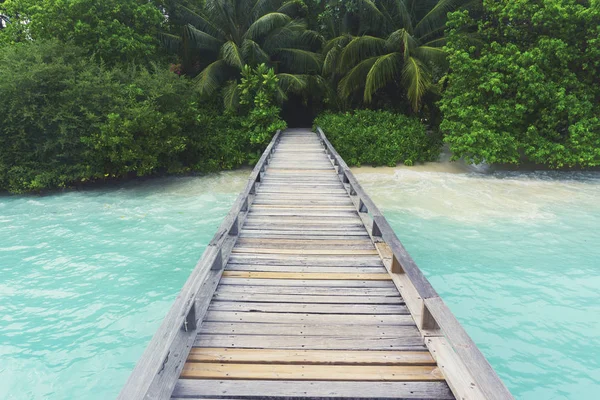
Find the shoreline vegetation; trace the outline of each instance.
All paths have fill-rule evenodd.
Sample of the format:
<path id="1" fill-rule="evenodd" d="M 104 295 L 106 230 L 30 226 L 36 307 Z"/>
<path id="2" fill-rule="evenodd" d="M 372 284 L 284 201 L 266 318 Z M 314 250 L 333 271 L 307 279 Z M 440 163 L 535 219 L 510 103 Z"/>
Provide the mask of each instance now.
<path id="1" fill-rule="evenodd" d="M 186 175 L 233 169 L 254 164 L 275 131 L 290 126 L 321 126 L 348 165 L 416 165 L 437 160 L 445 145 L 451 153 L 451 159 L 509 169 L 599 170 L 600 159 L 600 59 L 600 0 L 493 1 L 443 0 L 273 0 L 11 0 L 0 0 L 0 192 L 45 193 L 155 176 Z"/>

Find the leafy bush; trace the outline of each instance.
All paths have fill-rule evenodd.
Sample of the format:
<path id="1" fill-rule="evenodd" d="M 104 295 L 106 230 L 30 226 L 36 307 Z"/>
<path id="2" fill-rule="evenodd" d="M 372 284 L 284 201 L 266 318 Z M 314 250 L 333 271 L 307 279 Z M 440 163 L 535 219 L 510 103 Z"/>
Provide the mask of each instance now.
<path id="1" fill-rule="evenodd" d="M 242 77 L 241 82 L 238 86 L 240 93 L 240 104 L 248 107 L 247 116 L 243 121 L 243 126 L 249 131 L 250 137 L 250 141 L 253 145 L 266 146 L 277 129 L 284 129 L 288 126 L 279 116 L 281 109 L 274 104 L 275 97 L 279 90 L 278 83 L 279 82 L 272 68 L 268 68 L 265 64 L 260 64 L 257 68 L 252 68 L 246 64 L 242 70 Z"/>
<path id="2" fill-rule="evenodd" d="M 239 117 L 223 115 L 221 110 L 210 104 L 199 105 L 190 82 L 163 68 L 148 69 L 132 67 L 108 68 L 94 62 L 81 49 L 55 41 L 22 43 L 5 47 L 0 55 L 0 168 L 0 188 L 18 192 L 64 187 L 71 184 L 106 178 L 147 175 L 164 172 L 202 171 L 236 167 L 246 161 L 251 148 L 250 138 Z"/>
<path id="3" fill-rule="evenodd" d="M 600 21 L 600 8 L 597 1 L 591 4 L 574 0 L 537 1 L 527 0 L 503 0 L 499 1 L 484 1 L 484 15 L 475 22 L 467 11 L 451 13 L 448 25 L 448 40 L 446 48 L 449 54 L 450 70 L 447 89 L 440 104 L 444 119 L 440 127 L 446 134 L 445 140 L 449 143 L 455 158 L 464 157 L 467 161 L 495 163 L 519 163 L 525 159 L 552 167 L 600 166 Z M 481 47 L 474 46 L 464 31 L 475 30 Z"/>
<path id="4" fill-rule="evenodd" d="M 440 152 L 440 140 L 427 134 L 425 127 L 418 119 L 385 111 L 361 110 L 350 112 L 334 114 L 329 113 L 323 114 L 315 119 L 314 124 L 322 128 L 332 144 L 349 165 L 360 165 L 364 164 L 396 166 L 399 162 L 410 166 L 417 162 L 436 161 Z"/>
<path id="5" fill-rule="evenodd" d="M 144 0 L 10 0 L 3 4 L 4 12 L 10 19 L 10 23 L 1 31 L 0 42 L 11 43 L 32 40 L 44 40 L 57 39 L 64 42 L 68 42 L 80 47 L 90 55 L 94 54 L 98 58 L 111 65 L 121 62 L 143 62 L 157 58 L 158 42 L 157 34 L 165 19 L 158 7 L 150 1 Z"/>

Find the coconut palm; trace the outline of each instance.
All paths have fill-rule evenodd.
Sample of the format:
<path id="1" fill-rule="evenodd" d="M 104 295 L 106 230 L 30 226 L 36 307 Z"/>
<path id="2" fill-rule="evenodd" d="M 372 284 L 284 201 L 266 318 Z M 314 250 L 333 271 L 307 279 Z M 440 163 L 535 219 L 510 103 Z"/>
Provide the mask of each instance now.
<path id="1" fill-rule="evenodd" d="M 179 4 L 177 18 L 185 23 L 182 36 L 164 34 L 163 41 L 169 48 L 178 47 L 183 54 L 184 72 L 191 74 L 198 73 L 194 79 L 200 92 L 206 95 L 212 95 L 222 88 L 227 107 L 235 105 L 237 97 L 237 82 L 243 67 L 247 65 L 254 66 L 264 63 L 275 70 L 280 83 L 282 97 L 286 91 L 301 92 L 310 86 L 311 78 L 317 77 L 321 70 L 322 57 L 318 51 L 321 45 L 321 37 L 315 32 L 307 29 L 306 22 L 301 18 L 305 7 L 303 2 L 296 0 L 208 0 L 197 11 Z"/>
<path id="2" fill-rule="evenodd" d="M 340 77 L 337 85 L 339 96 L 344 99 L 361 90 L 364 103 L 370 103 L 378 90 L 395 85 L 404 91 L 414 111 L 419 111 L 425 94 L 436 90 L 434 79 L 434 70 L 443 70 L 446 66 L 446 55 L 442 47 L 444 43 L 444 31 L 447 13 L 471 2 L 472 0 L 356 0 L 360 9 L 361 21 L 357 32 L 345 31 L 327 42 L 324 47 L 325 60 L 323 69 L 326 75 Z"/>

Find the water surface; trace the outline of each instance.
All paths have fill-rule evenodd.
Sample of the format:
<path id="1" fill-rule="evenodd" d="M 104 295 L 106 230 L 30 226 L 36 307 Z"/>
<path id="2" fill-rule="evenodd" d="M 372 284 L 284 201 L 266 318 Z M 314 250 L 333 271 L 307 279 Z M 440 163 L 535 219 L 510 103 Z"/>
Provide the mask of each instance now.
<path id="1" fill-rule="evenodd" d="M 417 263 L 518 399 L 598 399 L 600 391 L 600 173 L 538 172 L 495 172 L 483 174 L 460 165 L 442 163 L 415 168 L 360 168 L 355 170 L 358 179 L 384 213 L 392 226 Z"/>
<path id="2" fill-rule="evenodd" d="M 110 399 L 116 396 L 169 307 L 239 192 L 244 186 L 248 170 L 193 178 L 175 178 L 128 184 L 111 188 L 38 197 L 13 196 L 0 198 L 0 399 Z"/>
<path id="3" fill-rule="evenodd" d="M 127 184 L 116 187 L 40 197 L 14 196 L 0 197 L 0 399 L 114 399 L 238 192 L 243 188 L 248 170 L 193 178 L 174 178 Z M 499 172 L 485 173 L 457 164 L 442 163 L 412 168 L 360 168 L 354 170 L 422 269 L 518 399 L 597 399 L 600 388 L 600 177 L 597 173 Z"/>

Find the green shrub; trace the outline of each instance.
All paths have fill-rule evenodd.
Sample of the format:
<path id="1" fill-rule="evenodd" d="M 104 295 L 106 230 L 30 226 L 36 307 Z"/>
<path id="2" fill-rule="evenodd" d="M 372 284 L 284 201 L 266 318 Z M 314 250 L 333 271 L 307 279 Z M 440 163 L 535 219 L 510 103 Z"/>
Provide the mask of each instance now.
<path id="1" fill-rule="evenodd" d="M 350 112 L 333 114 L 327 113 L 321 115 L 315 119 L 314 124 L 322 128 L 332 144 L 349 165 L 358 165 L 367 164 L 375 166 L 382 165 L 394 166 L 400 163 L 411 165 L 417 162 L 436 161 L 439 155 L 441 144 L 440 140 L 427 134 L 425 127 L 417 118 L 410 117 L 385 111 L 360 110 Z"/>
<path id="2" fill-rule="evenodd" d="M 157 67 L 151 70 L 132 66 L 107 68 L 91 59 L 79 48 L 56 41 L 22 43 L 4 47 L 0 58 L 0 187 L 15 193 L 65 187 L 74 184 L 99 179 L 140 176 L 161 173 L 173 173 L 234 168 L 247 161 L 254 147 L 240 117 L 223 114 L 221 109 L 211 104 L 199 103 L 191 82 L 172 73 L 165 67 Z"/>
<path id="3" fill-rule="evenodd" d="M 600 17 L 600 2 L 584 2 L 573 0 L 540 1 L 526 0 L 484 1 L 483 14 L 464 11 L 449 14 L 446 49 L 451 71 L 447 78 L 447 87 L 439 104 L 444 117 L 440 127 L 455 159 L 462 158 L 470 162 L 506 163 L 517 164 L 527 161 L 555 168 L 600 166 Z M 477 41 L 472 40 L 471 30 L 476 30 Z"/>
<path id="4" fill-rule="evenodd" d="M 246 64 L 242 70 L 242 77 L 241 82 L 238 86 L 240 93 L 240 104 L 247 107 L 246 114 L 246 118 L 242 121 L 243 125 L 248 131 L 250 135 L 250 142 L 254 145 L 258 145 L 259 148 L 267 145 L 276 131 L 287 127 L 286 123 L 280 117 L 281 108 L 275 105 L 275 97 L 279 89 L 278 85 L 279 81 L 275 74 L 273 69 L 268 67 L 263 63 L 254 68 Z"/>

